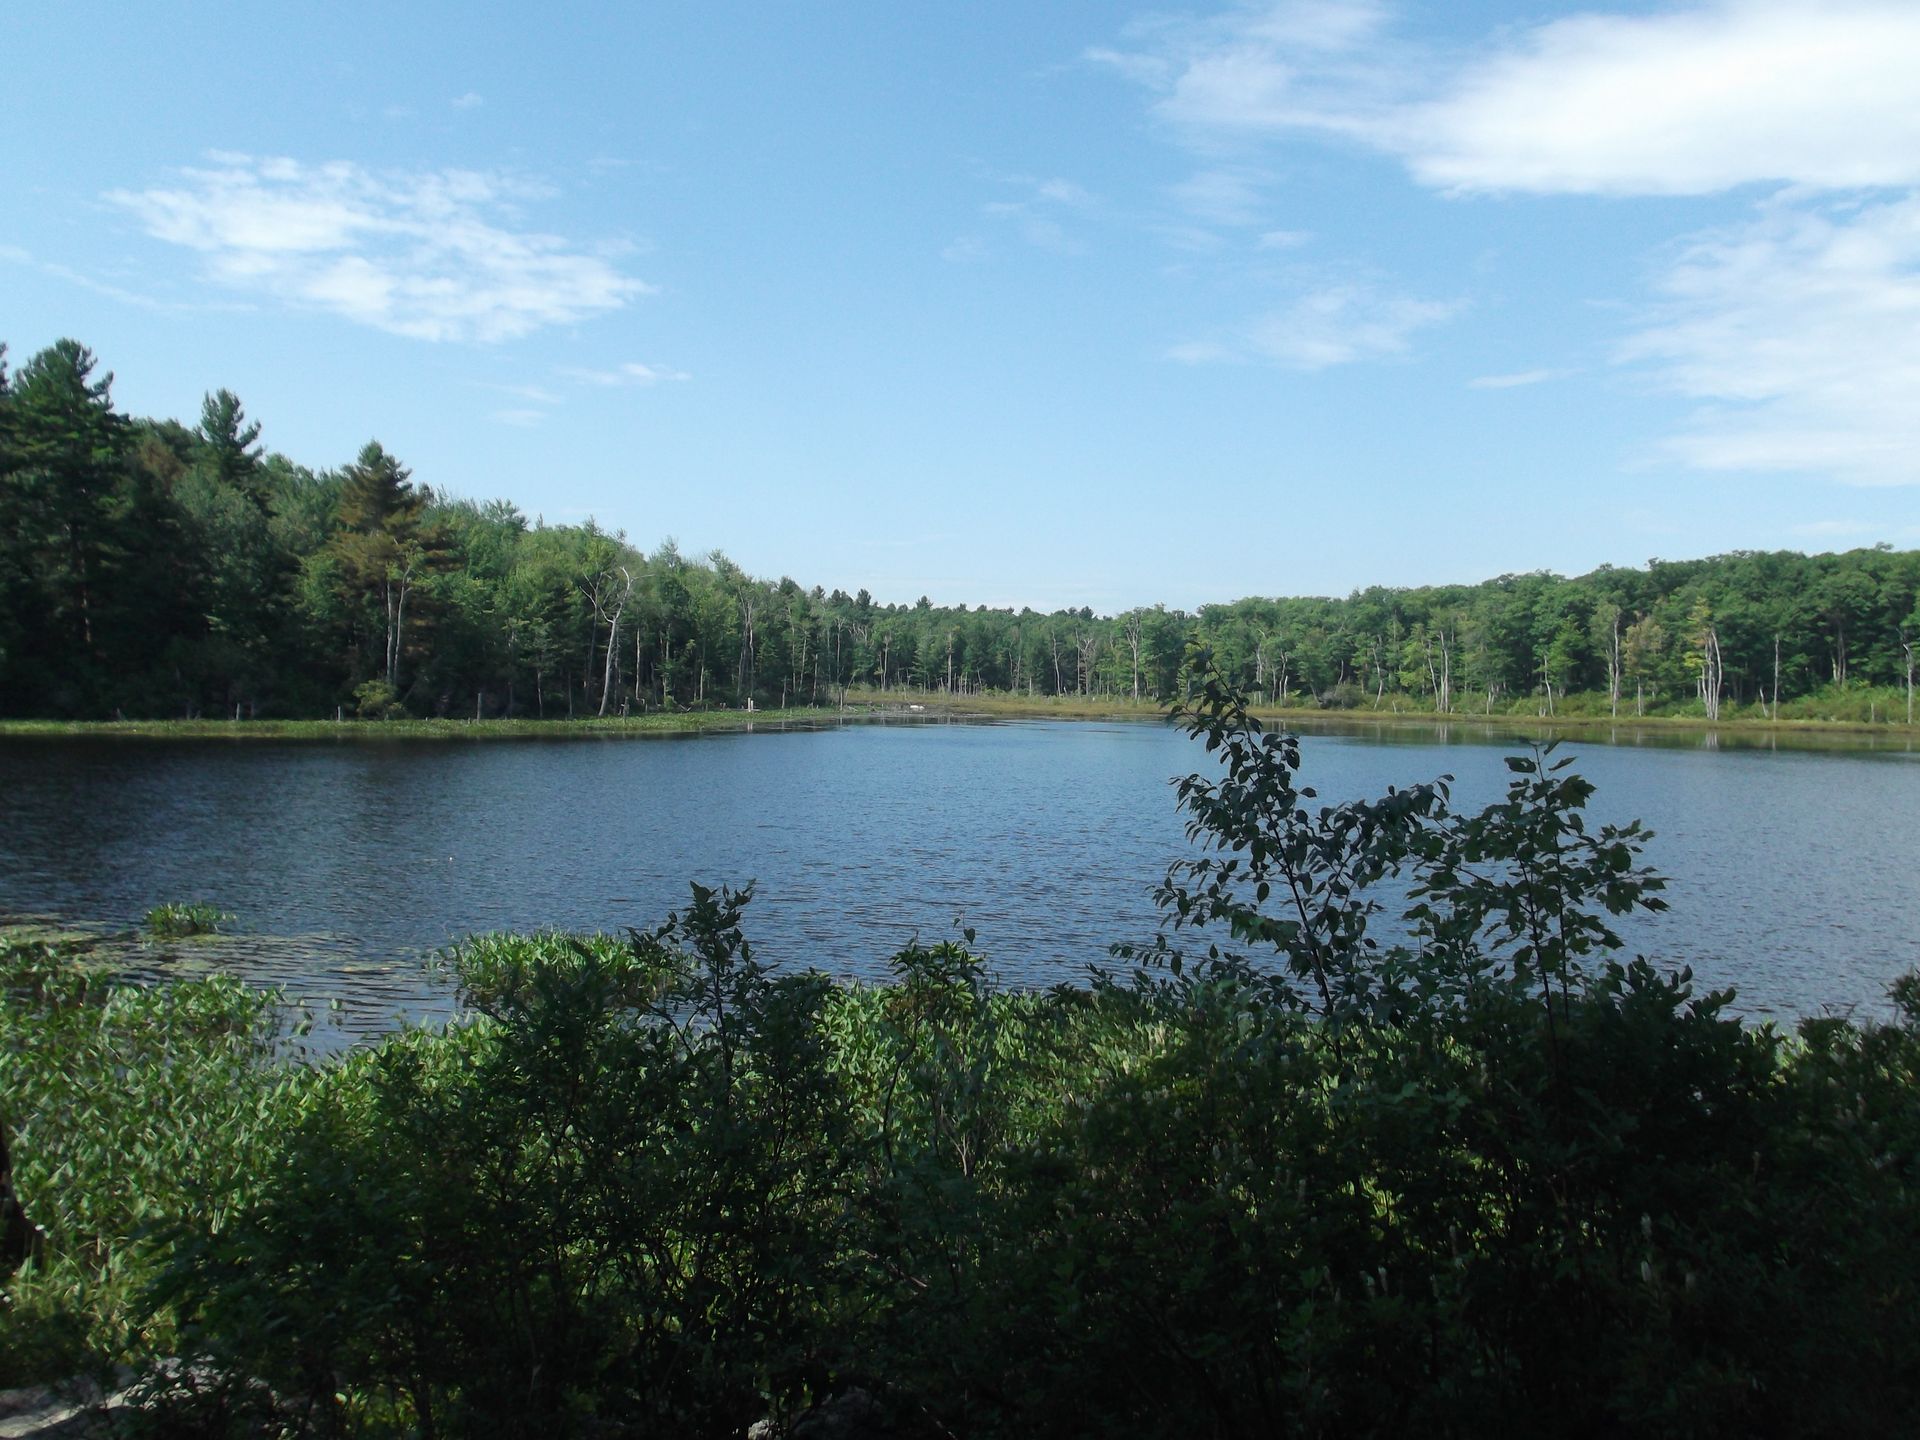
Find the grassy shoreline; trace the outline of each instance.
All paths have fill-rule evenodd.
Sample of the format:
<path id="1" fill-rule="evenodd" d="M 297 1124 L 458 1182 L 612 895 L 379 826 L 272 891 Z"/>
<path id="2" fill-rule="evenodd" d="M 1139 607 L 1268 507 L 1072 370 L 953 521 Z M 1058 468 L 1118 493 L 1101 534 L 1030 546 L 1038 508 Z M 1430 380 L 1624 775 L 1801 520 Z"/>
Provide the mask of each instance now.
<path id="1" fill-rule="evenodd" d="M 1590 733 L 1597 730 L 1695 733 L 1724 732 L 1761 734 L 1826 733 L 1920 738 L 1920 726 L 1887 720 L 1870 723 L 1836 719 L 1791 717 L 1774 720 L 1743 715 L 1711 721 L 1702 716 L 1649 716 L 1578 714 L 1541 715 L 1457 710 L 1443 714 L 1431 710 L 1354 708 L 1282 707 L 1256 704 L 1248 707 L 1260 720 L 1280 725 L 1418 727 L 1462 725 L 1528 733 Z M 1166 714 L 1160 702 L 1112 697 L 1030 697 L 995 694 L 950 697 L 939 692 L 853 692 L 850 705 L 890 703 L 897 708 L 919 705 L 928 716 L 1076 720 L 1158 720 Z"/>
<path id="2" fill-rule="evenodd" d="M 852 692 L 843 706 L 797 707 L 750 712 L 731 710 L 655 712 L 631 717 L 346 720 L 316 719 L 72 720 L 0 719 L 0 740 L 45 737 L 348 741 L 494 739 L 618 738 L 795 729 L 895 719 L 988 720 L 1158 721 L 1166 714 L 1159 702 L 1112 697 L 1030 697 L 996 694 L 950 696 L 940 692 L 892 691 Z M 1597 732 L 1766 736 L 1833 736 L 1920 739 L 1920 726 L 1893 720 L 1869 722 L 1823 718 L 1788 717 L 1776 720 L 1745 715 L 1712 721 L 1700 716 L 1534 715 L 1530 714 L 1254 706 L 1252 712 L 1267 723 L 1307 729 L 1394 728 L 1461 726 L 1526 735 L 1594 736 Z"/>

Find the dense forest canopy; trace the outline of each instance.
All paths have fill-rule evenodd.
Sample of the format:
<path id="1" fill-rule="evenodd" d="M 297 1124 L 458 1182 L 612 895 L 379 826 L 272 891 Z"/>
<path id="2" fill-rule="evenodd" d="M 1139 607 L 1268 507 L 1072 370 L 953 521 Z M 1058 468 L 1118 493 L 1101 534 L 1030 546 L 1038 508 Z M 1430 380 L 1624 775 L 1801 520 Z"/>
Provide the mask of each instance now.
<path id="1" fill-rule="evenodd" d="M 375 441 L 339 469 L 313 471 L 265 448 L 238 398 L 224 388 L 207 396 L 197 425 L 127 416 L 114 407 L 110 376 L 85 346 L 63 339 L 9 372 L 0 346 L 0 714 L 60 717 L 361 714 L 583 716 L 691 706 L 832 704 L 850 687 L 1157 700 L 1178 692 L 1188 644 L 1207 644 L 1224 674 L 1269 704 L 1494 712 L 1572 709 L 1701 714 L 1824 701 L 1891 689 L 1910 715 L 1920 617 L 1920 552 L 1877 547 L 1839 554 L 1743 553 L 1581 575 L 1513 574 L 1472 586 L 1371 587 L 1344 598 L 1249 598 L 1187 612 L 1156 606 L 1115 615 L 899 604 L 749 575 L 720 553 L 685 557 L 670 541 L 648 554 L 596 525 L 546 526 L 502 500 L 479 503 L 438 494 Z"/>

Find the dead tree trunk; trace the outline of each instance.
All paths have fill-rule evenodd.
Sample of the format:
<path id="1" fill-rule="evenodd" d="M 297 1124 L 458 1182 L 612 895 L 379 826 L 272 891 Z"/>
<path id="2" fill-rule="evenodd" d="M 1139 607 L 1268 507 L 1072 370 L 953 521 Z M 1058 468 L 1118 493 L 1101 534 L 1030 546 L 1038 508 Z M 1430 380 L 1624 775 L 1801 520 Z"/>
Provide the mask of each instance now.
<path id="1" fill-rule="evenodd" d="M 616 567 L 624 582 L 618 593 L 618 599 L 613 599 L 610 592 L 602 592 L 597 586 L 593 596 L 596 611 L 605 609 L 608 628 L 601 692 L 598 714 L 602 716 L 606 714 L 613 682 L 618 638 L 618 626 L 633 589 L 633 576 L 626 566 Z"/>

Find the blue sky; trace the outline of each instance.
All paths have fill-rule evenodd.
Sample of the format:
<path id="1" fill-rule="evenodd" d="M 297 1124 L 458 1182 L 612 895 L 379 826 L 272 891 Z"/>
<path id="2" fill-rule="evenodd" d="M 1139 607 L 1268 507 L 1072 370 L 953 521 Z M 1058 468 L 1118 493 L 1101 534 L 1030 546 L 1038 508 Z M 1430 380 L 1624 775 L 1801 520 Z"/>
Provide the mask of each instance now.
<path id="1" fill-rule="evenodd" d="M 194 420 L 204 390 L 237 391 L 270 445 L 315 468 L 342 463 L 375 436 L 440 491 L 514 502 L 554 523 L 594 516 L 644 548 L 722 549 L 750 571 L 906 600 L 1103 608 L 1451 581 L 1750 549 L 1920 541 L 1920 5 L 1849 0 L 1573 7 L 1296 1 L 1154 12 L 1091 4 L 604 5 L 10 6 L 0 16 L 0 71 L 13 131 L 0 182 L 0 330 L 15 363 L 64 334 L 96 349 L 126 410 Z"/>

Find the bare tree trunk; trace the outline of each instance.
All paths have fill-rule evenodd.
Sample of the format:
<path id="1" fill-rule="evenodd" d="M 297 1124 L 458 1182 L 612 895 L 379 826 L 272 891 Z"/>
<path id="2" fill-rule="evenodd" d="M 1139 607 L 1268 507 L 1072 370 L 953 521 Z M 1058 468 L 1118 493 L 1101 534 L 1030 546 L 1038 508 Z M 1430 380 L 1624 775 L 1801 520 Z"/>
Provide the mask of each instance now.
<path id="1" fill-rule="evenodd" d="M 1610 702 L 1612 716 L 1617 718 L 1619 705 L 1622 675 L 1622 641 L 1618 609 L 1615 607 L 1608 654 Z"/>
<path id="2" fill-rule="evenodd" d="M 616 567 L 624 583 L 620 591 L 618 600 L 613 602 L 608 620 L 609 630 L 606 646 L 600 701 L 598 712 L 602 717 L 606 714 L 613 683 L 619 624 L 633 589 L 634 579 L 627 567 Z M 596 587 L 594 596 L 597 611 L 605 605 L 605 595 Z"/>
<path id="3" fill-rule="evenodd" d="M 1128 614 L 1125 621 L 1125 635 L 1130 649 L 1132 669 L 1132 697 L 1136 705 L 1140 698 L 1140 671 L 1143 629 L 1139 611 L 1135 610 Z"/>
<path id="4" fill-rule="evenodd" d="M 742 620 L 742 647 L 737 682 L 745 698 L 750 700 L 757 683 L 755 609 L 751 595 L 743 590 L 737 601 Z"/>
<path id="5" fill-rule="evenodd" d="M 1078 653 L 1079 673 L 1078 678 L 1079 692 L 1083 697 L 1091 694 L 1094 663 L 1098 656 L 1100 638 L 1096 632 L 1086 632 L 1076 637 L 1076 648 Z"/>
<path id="6" fill-rule="evenodd" d="M 400 689 L 401 661 L 404 652 L 405 614 L 411 586 L 412 565 L 411 561 L 400 577 L 392 642 L 392 654 L 389 681 L 397 695 Z"/>
<path id="7" fill-rule="evenodd" d="M 1901 646 L 1905 661 L 1906 699 L 1906 722 L 1910 727 L 1913 723 L 1915 679 L 1915 645 L 1912 639 L 1904 637 L 1904 631 Z"/>
<path id="8" fill-rule="evenodd" d="M 1715 722 L 1720 718 L 1724 673 L 1721 651 L 1716 628 L 1709 624 L 1702 636 L 1702 655 L 1699 679 L 1699 691 L 1707 718 Z"/>

